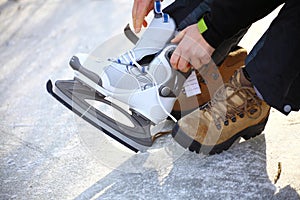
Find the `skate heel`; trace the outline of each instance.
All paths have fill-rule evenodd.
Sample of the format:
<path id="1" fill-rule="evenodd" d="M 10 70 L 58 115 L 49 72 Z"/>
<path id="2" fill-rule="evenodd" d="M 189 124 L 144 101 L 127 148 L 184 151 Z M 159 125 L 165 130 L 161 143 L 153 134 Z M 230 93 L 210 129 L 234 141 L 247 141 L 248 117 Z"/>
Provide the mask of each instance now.
<path id="1" fill-rule="evenodd" d="M 255 137 L 259 135 L 264 131 L 266 123 L 267 123 L 268 119 L 268 117 L 265 119 L 260 123 L 256 125 L 249 127 L 243 131 L 242 138 L 245 138 L 243 139 L 248 140 Z"/>

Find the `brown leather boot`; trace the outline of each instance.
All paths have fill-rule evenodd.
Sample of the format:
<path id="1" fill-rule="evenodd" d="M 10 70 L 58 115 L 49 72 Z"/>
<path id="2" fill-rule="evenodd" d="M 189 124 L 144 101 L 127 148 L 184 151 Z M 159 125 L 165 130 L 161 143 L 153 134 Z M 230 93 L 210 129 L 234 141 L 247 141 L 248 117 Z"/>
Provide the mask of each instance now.
<path id="1" fill-rule="evenodd" d="M 200 85 L 201 90 L 201 94 L 191 97 L 187 97 L 182 91 L 180 94 L 176 102 L 175 103 L 171 114 L 177 119 L 179 119 L 183 116 L 189 113 L 203 105 L 208 102 L 213 94 L 215 89 L 211 88 L 208 88 L 206 82 L 201 75 L 202 73 L 206 73 L 216 74 L 212 71 L 215 69 L 211 69 L 205 72 L 200 70 L 200 72 L 196 70 L 198 81 Z M 234 51 L 230 53 L 223 62 L 218 68 L 218 73 L 220 73 L 224 83 L 228 81 L 235 71 L 243 66 L 247 55 L 247 51 L 242 48 Z M 213 85 L 218 85 L 216 84 L 210 84 Z"/>
<path id="2" fill-rule="evenodd" d="M 260 134 L 264 129 L 269 115 L 270 107 L 266 102 L 262 100 L 257 96 L 253 87 L 242 85 L 240 81 L 240 77 L 242 73 L 242 69 L 238 69 L 230 80 L 230 81 L 216 91 L 212 99 L 206 106 L 201 109 L 198 109 L 182 118 L 178 122 L 172 132 L 174 139 L 182 146 L 198 153 L 213 154 L 222 152 L 223 150 L 227 150 L 234 142 L 237 138 L 242 137 L 247 140 Z"/>

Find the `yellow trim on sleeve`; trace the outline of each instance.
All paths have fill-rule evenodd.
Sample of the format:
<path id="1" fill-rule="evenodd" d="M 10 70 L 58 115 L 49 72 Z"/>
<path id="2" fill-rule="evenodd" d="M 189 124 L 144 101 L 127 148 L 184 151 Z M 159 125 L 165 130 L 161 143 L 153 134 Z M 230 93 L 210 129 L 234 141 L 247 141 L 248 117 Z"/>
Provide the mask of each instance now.
<path id="1" fill-rule="evenodd" d="M 199 31 L 201 34 L 203 33 L 208 29 L 203 18 L 202 17 L 198 23 L 197 23 Z"/>

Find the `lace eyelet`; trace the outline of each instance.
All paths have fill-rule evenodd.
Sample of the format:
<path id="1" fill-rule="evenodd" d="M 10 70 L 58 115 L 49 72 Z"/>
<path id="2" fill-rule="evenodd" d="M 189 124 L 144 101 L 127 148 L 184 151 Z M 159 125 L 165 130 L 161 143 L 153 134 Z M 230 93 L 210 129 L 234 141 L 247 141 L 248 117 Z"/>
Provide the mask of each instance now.
<path id="1" fill-rule="evenodd" d="M 249 113 L 252 115 L 258 111 L 258 110 L 254 108 L 250 110 Z"/>
<path id="2" fill-rule="evenodd" d="M 224 120 L 224 125 L 227 126 L 229 125 L 229 121 L 227 119 L 225 122 Z"/>
<path id="3" fill-rule="evenodd" d="M 231 120 L 232 122 L 236 122 L 236 117 L 232 117 Z"/>
<path id="4" fill-rule="evenodd" d="M 244 118 L 244 113 L 240 113 L 239 116 L 240 118 Z"/>

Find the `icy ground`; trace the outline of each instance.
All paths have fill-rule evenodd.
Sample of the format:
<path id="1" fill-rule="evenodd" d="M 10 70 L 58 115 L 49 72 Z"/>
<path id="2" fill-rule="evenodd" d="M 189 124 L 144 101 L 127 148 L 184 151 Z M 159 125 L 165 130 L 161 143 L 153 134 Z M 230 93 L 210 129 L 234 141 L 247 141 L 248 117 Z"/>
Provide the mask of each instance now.
<path id="1" fill-rule="evenodd" d="M 72 73 L 67 64 L 73 54 L 79 52 L 89 52 L 114 35 L 121 33 L 124 26 L 130 21 L 132 1 L 124 0 L 21 0 L 17 1 L 0 0 L 0 199 L 173 199 L 300 199 L 300 113 L 293 113 L 287 117 L 273 110 L 264 134 L 249 141 L 238 143 L 228 151 L 218 155 L 205 157 L 181 149 L 167 137 L 169 147 L 162 150 L 154 150 L 148 153 L 132 154 L 117 148 L 108 142 L 107 144 L 98 143 L 99 132 L 81 120 L 47 94 L 45 84 L 48 79 L 63 79 L 72 78 Z M 241 45 L 250 50 L 274 15 L 255 25 Z M 280 178 L 275 185 L 274 180 L 278 172 L 278 162 L 282 166 Z"/>

